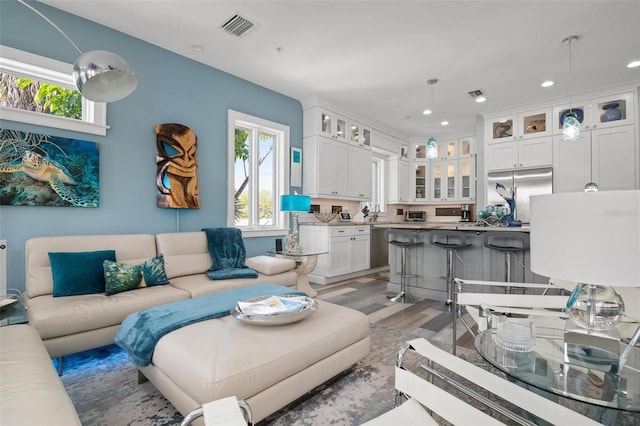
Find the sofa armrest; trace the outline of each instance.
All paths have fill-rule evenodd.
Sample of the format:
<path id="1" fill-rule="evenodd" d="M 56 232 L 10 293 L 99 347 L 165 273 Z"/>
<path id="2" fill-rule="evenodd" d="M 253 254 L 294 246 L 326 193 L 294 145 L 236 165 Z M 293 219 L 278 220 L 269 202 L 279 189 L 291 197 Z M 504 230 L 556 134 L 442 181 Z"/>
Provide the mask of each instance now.
<path id="1" fill-rule="evenodd" d="M 296 265 L 295 261 L 291 259 L 285 259 L 262 255 L 251 257 L 246 259 L 245 264 L 249 267 L 264 275 L 275 275 L 294 269 Z"/>

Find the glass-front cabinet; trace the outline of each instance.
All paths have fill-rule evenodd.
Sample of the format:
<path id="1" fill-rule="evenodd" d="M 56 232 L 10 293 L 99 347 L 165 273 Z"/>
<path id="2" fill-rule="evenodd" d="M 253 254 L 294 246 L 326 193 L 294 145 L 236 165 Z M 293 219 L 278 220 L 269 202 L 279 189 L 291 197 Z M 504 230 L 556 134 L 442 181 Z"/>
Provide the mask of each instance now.
<path id="1" fill-rule="evenodd" d="M 536 110 L 515 114 L 493 118 L 489 120 L 489 125 L 486 131 L 486 139 L 489 143 L 496 142 L 529 138 L 551 135 L 551 108 L 543 108 L 545 109 Z"/>
<path id="2" fill-rule="evenodd" d="M 458 159 L 458 175 L 459 173 L 458 181 L 459 185 L 458 192 L 459 201 L 475 201 L 476 189 L 475 157 L 469 157 L 469 158 Z"/>
<path id="3" fill-rule="evenodd" d="M 427 158 L 427 150 L 426 143 L 414 143 L 414 151 L 413 149 L 414 156 L 414 160 L 426 160 Z"/>
<path id="4" fill-rule="evenodd" d="M 634 105 L 632 93 L 623 93 L 587 100 L 573 101 L 571 105 L 567 104 L 556 106 L 553 110 L 553 116 L 554 120 L 553 129 L 554 134 L 562 134 L 562 124 L 569 111 L 573 111 L 578 117 L 578 119 L 581 124 L 580 129 L 584 131 L 599 128 L 606 128 L 625 125 L 634 123 Z"/>
<path id="5" fill-rule="evenodd" d="M 439 161 L 431 162 L 430 167 L 430 182 L 431 188 L 430 197 L 430 201 L 434 202 L 457 201 L 457 188 L 456 184 L 458 176 L 457 174 L 458 160 L 446 160 L 444 161 Z"/>
<path id="6" fill-rule="evenodd" d="M 320 118 L 320 134 L 330 138 L 343 141 L 347 141 L 347 119 L 327 110 L 321 109 L 319 110 Z"/>
<path id="7" fill-rule="evenodd" d="M 413 202 L 424 202 L 428 200 L 427 177 L 427 164 L 415 164 L 415 176 L 413 198 Z"/>
<path id="8" fill-rule="evenodd" d="M 458 140 L 458 157 L 460 158 L 474 156 L 475 152 L 475 137 L 465 137 Z"/>
<path id="9" fill-rule="evenodd" d="M 445 160 L 449 159 L 458 158 L 458 139 L 454 139 L 448 140 L 437 141 L 438 149 L 438 158 L 441 160 Z"/>
<path id="10" fill-rule="evenodd" d="M 359 123 L 351 121 L 350 124 L 350 133 L 349 138 L 350 142 L 358 145 L 364 147 L 371 147 L 371 129 Z"/>

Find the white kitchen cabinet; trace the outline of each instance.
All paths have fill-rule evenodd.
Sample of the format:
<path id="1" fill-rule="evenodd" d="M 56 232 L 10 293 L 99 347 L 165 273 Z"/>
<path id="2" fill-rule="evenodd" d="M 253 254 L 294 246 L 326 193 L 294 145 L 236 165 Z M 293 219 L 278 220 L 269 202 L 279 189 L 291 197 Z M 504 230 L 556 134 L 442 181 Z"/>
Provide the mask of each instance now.
<path id="1" fill-rule="evenodd" d="M 360 123 L 352 121 L 350 121 L 350 125 L 349 140 L 350 142 L 359 146 L 367 148 L 371 148 L 371 128 Z"/>
<path id="2" fill-rule="evenodd" d="M 476 165 L 475 156 L 471 157 L 458 159 L 458 177 L 457 182 L 459 186 L 457 192 L 458 200 L 461 201 L 475 202 L 476 196 Z"/>
<path id="3" fill-rule="evenodd" d="M 385 191 L 388 203 L 409 203 L 410 187 L 410 183 L 409 162 L 405 160 L 401 160 L 397 158 L 393 158 L 385 161 Z"/>
<path id="4" fill-rule="evenodd" d="M 418 202 L 416 203 L 424 202 L 428 201 L 428 197 L 429 193 L 428 186 L 429 181 L 428 177 L 430 164 L 427 162 L 414 162 L 414 174 L 412 184 L 412 202 Z"/>
<path id="5" fill-rule="evenodd" d="M 318 256 L 317 268 L 312 272 L 312 276 L 327 278 L 350 274 L 369 269 L 370 253 L 370 225 L 347 225 L 329 226 L 307 225 L 300 224 L 300 244 L 306 249 L 313 251 L 328 251 L 329 253 Z"/>
<path id="6" fill-rule="evenodd" d="M 429 185 L 431 190 L 429 200 L 432 202 L 446 202 L 457 201 L 458 197 L 457 192 L 458 164 L 458 160 L 446 160 L 442 161 L 430 161 L 430 178 Z"/>
<path id="7" fill-rule="evenodd" d="M 372 195 L 372 158 L 371 151 L 360 147 L 349 147 L 349 157 L 348 168 L 349 172 L 348 185 L 348 196 L 363 200 L 370 200 Z"/>
<path id="8" fill-rule="evenodd" d="M 471 137 L 464 137 L 458 139 L 458 158 L 475 157 L 476 151 L 475 141 L 475 137 L 469 136 Z"/>
<path id="9" fill-rule="evenodd" d="M 586 183 L 591 182 L 597 183 L 600 190 L 620 190 L 637 188 L 636 178 L 638 171 L 636 156 L 633 125 L 604 128 L 598 128 L 583 132 L 579 140 L 575 141 L 564 141 L 561 135 L 554 136 L 554 179 L 553 186 L 554 192 L 582 192 Z"/>
<path id="10" fill-rule="evenodd" d="M 580 128 L 583 132 L 589 130 L 608 128 L 633 124 L 635 115 L 634 106 L 634 98 L 633 93 L 620 93 L 591 99 L 572 101 L 571 106 L 568 104 L 560 105 L 553 108 L 553 134 L 562 134 L 562 124 L 565 116 L 571 110 L 577 114 L 580 121 Z M 604 121 L 612 117 L 605 114 L 606 108 L 612 107 L 616 105 L 615 109 L 619 111 L 619 118 L 611 121 Z"/>
<path id="11" fill-rule="evenodd" d="M 473 156 L 475 153 L 475 137 L 465 137 L 463 138 L 453 139 L 440 141 L 436 141 L 438 148 L 438 156 L 434 160 L 442 160 L 460 158 Z M 428 160 L 427 153 L 426 142 L 424 143 L 415 143 L 412 145 L 413 161 L 419 161 Z"/>
<path id="12" fill-rule="evenodd" d="M 340 141 L 347 142 L 350 135 L 348 128 L 348 119 L 342 115 L 320 106 L 308 108 L 303 111 L 303 137 L 317 136 L 321 136 Z"/>
<path id="13" fill-rule="evenodd" d="M 308 137 L 303 140 L 304 153 L 303 160 L 303 192 L 313 197 L 327 197 L 363 201 L 371 198 L 371 151 L 323 137 Z"/>
<path id="14" fill-rule="evenodd" d="M 373 128 L 371 136 L 371 143 L 372 147 L 379 151 L 385 152 L 387 155 L 392 156 L 398 155 L 399 149 L 398 144 L 398 140 L 388 135 L 374 129 Z"/>
<path id="15" fill-rule="evenodd" d="M 496 143 L 487 144 L 485 151 L 485 162 L 487 171 L 527 168 L 546 166 L 552 165 L 553 155 L 553 140 L 551 136 L 530 139 L 516 140 L 512 140 Z"/>
<path id="16" fill-rule="evenodd" d="M 523 139 L 538 138 L 544 136 L 548 136 L 552 134 L 552 119 L 551 121 L 552 111 L 551 107 L 495 117 L 485 120 L 485 139 L 489 144 L 499 142 L 519 140 Z"/>
<path id="17" fill-rule="evenodd" d="M 438 155 L 437 159 L 441 160 L 445 160 L 458 158 L 458 139 L 453 139 L 451 140 L 447 140 L 437 141 L 436 143 L 438 147 Z"/>

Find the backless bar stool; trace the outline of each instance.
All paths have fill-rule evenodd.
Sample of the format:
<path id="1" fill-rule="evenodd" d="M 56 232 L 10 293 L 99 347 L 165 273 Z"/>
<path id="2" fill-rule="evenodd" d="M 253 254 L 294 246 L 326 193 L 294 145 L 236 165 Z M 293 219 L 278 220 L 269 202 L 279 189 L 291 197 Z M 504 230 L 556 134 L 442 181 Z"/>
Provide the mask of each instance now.
<path id="1" fill-rule="evenodd" d="M 460 231 L 438 230 L 434 230 L 430 232 L 430 244 L 441 248 L 446 249 L 446 277 L 440 277 L 446 281 L 446 300 L 443 309 L 447 312 L 452 312 L 453 293 L 455 273 L 455 256 L 458 250 L 472 245 L 467 242 L 465 233 Z"/>
<path id="2" fill-rule="evenodd" d="M 504 253 L 505 272 L 504 279 L 505 282 L 514 282 L 512 271 L 512 267 L 513 259 L 518 260 L 515 256 L 517 253 L 524 252 L 529 249 L 529 235 L 521 232 L 498 231 L 496 232 L 484 232 L 484 246 Z M 509 285 L 505 289 L 505 293 L 511 293 L 512 289 Z M 523 277 L 522 281 L 524 282 L 524 263 L 522 263 L 523 273 Z"/>
<path id="3" fill-rule="evenodd" d="M 407 258 L 407 251 L 415 247 L 421 246 L 425 243 L 421 241 L 406 241 L 390 240 L 389 244 L 401 248 L 401 268 L 400 291 L 397 295 L 390 299 L 389 301 L 405 303 L 409 301 L 406 292 L 406 282 L 407 278 L 416 278 L 420 275 L 408 273 L 406 264 Z"/>

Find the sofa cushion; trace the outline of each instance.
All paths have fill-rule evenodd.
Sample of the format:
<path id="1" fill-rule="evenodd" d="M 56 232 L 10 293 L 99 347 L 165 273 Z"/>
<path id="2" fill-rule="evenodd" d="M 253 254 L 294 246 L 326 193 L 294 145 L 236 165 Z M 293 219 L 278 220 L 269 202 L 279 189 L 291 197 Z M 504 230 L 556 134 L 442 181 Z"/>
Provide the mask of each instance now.
<path id="1" fill-rule="evenodd" d="M 155 236 L 158 253 L 162 253 L 164 257 L 165 268 L 168 278 L 173 282 L 173 278 L 197 274 L 204 274 L 212 264 L 212 260 L 207 247 L 207 241 L 205 233 L 201 231 L 193 232 L 160 233 Z"/>
<path id="2" fill-rule="evenodd" d="M 105 293 L 105 281 L 103 263 L 105 260 L 116 261 L 115 250 L 99 250 L 101 251 L 83 252 L 49 252 L 49 259 L 51 264 L 53 279 L 53 297 L 101 293 Z"/>
<path id="3" fill-rule="evenodd" d="M 144 281 L 147 286 L 164 285 L 169 284 L 169 280 L 166 274 L 164 264 L 164 259 L 162 254 L 159 255 L 145 261 L 141 266 L 143 274 Z"/>
<path id="4" fill-rule="evenodd" d="M 121 324 L 125 317 L 134 312 L 162 304 L 189 298 L 189 293 L 171 286 L 152 286 L 119 293 L 109 296 L 103 294 L 90 294 L 71 297 L 54 298 L 50 295 L 39 296 L 27 300 L 29 311 L 29 324 L 37 329 L 43 340 L 90 331 Z"/>
<path id="5" fill-rule="evenodd" d="M 262 283 L 278 284 L 294 288 L 297 284 L 297 280 L 298 274 L 294 271 L 288 271 L 277 275 L 269 276 L 260 273 L 257 279 L 250 278 L 246 279 L 233 279 L 217 281 L 209 280 L 205 274 L 197 274 L 178 277 L 171 279 L 171 286 L 189 292 L 192 298 L 232 289 L 250 286 Z"/>
<path id="6" fill-rule="evenodd" d="M 253 269 L 260 273 L 267 275 L 274 275 L 294 269 L 296 265 L 294 260 L 261 255 L 252 257 L 246 259 L 245 263 L 248 267 Z"/>
<path id="7" fill-rule="evenodd" d="M 133 290 L 139 286 L 142 278 L 142 270 L 141 266 L 114 262 L 107 260 L 103 262 L 106 295 L 111 295 L 125 291 Z"/>

